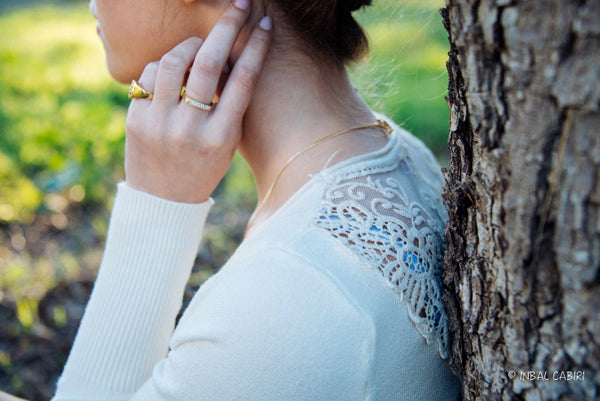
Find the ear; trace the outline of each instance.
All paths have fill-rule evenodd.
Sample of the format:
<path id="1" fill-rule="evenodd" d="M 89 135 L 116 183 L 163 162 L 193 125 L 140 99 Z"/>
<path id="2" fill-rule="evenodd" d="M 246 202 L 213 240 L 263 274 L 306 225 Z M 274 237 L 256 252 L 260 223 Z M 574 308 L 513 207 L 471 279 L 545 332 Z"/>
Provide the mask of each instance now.
<path id="1" fill-rule="evenodd" d="M 184 0 L 184 3 L 189 4 L 190 4 L 196 1 L 194 0 Z"/>

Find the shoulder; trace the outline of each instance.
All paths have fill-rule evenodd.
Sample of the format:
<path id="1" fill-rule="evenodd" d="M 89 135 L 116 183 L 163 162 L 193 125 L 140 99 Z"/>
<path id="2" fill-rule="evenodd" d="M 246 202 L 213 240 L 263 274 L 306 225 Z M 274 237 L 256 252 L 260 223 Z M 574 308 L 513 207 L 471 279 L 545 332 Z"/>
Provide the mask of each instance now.
<path id="1" fill-rule="evenodd" d="M 398 157 L 404 161 L 408 168 L 408 172 L 412 177 L 413 181 L 424 194 L 426 204 L 440 213 L 442 220 L 447 220 L 446 212 L 441 200 L 441 195 L 443 191 L 444 179 L 441 167 L 438 161 L 429 147 L 420 139 L 397 124 L 385 115 L 375 112 L 376 117 L 387 122 L 393 129 L 394 134 L 398 143 L 399 153 Z"/>
<path id="2" fill-rule="evenodd" d="M 386 122 L 392 127 L 394 134 L 398 136 L 403 143 L 404 147 L 416 153 L 416 154 L 420 159 L 429 166 L 433 167 L 436 171 L 439 170 L 439 164 L 430 148 L 419 138 L 399 125 L 390 118 L 381 113 L 373 112 L 377 118 Z"/>
<path id="3" fill-rule="evenodd" d="M 330 278 L 320 272 L 306 260 L 278 248 L 262 250 L 241 260 L 234 258 L 200 288 L 180 321 L 171 341 L 171 360 L 184 359 L 178 365 L 197 372 L 198 377 L 206 377 L 206 366 L 210 365 L 222 375 L 242 375 L 235 378 L 238 394 L 251 394 L 258 399 L 268 399 L 263 395 L 254 393 L 258 386 L 280 393 L 278 399 L 319 399 L 334 390 L 346 395 L 343 399 L 360 398 L 364 391 L 372 356 L 373 341 L 370 321 Z"/>
<path id="4" fill-rule="evenodd" d="M 438 341 L 440 354 L 444 359 L 448 354 L 448 337 L 447 318 L 441 295 L 444 245 L 443 237 L 446 215 L 441 196 L 442 180 L 438 165 L 430 150 L 419 140 L 386 118 L 394 130 L 389 145 L 373 157 L 369 157 L 358 165 L 330 174 L 324 182 L 324 191 L 311 226 L 326 233 L 340 246 L 346 249 L 364 266 L 370 267 L 398 297 L 399 301 L 406 306 L 408 314 L 415 326 L 428 343 Z"/>
<path id="5" fill-rule="evenodd" d="M 326 274 L 310 259 L 291 252 L 284 248 L 262 248 L 255 253 L 239 258 L 235 256 L 214 276 L 209 279 L 198 291 L 182 318 L 178 334 L 182 334 L 186 320 L 197 318 L 202 311 L 219 310 L 229 312 L 221 317 L 221 323 L 233 324 L 239 322 L 260 319 L 262 328 L 281 330 L 287 329 L 299 323 L 305 328 L 308 322 L 317 329 L 319 323 L 331 320 L 359 323 L 367 318 L 362 311 L 334 280 Z M 321 331 L 336 330 L 336 322 L 329 322 L 327 327 L 322 327 Z"/>

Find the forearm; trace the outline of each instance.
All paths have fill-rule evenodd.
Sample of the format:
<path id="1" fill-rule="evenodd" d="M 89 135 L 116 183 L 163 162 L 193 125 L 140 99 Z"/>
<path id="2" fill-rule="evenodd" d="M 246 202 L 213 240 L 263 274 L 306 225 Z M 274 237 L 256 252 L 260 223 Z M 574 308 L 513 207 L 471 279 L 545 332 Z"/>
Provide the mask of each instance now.
<path id="1" fill-rule="evenodd" d="M 56 399 L 79 392 L 95 394 L 99 391 L 107 391 L 110 395 L 134 393 L 151 374 L 152 368 L 168 352 L 168 344 L 181 303 L 182 295 L 194 261 L 206 216 L 212 204 L 211 200 L 198 204 L 184 204 L 167 201 L 132 189 L 120 183 L 111 218 L 105 251 L 94 289 L 58 387 Z"/>

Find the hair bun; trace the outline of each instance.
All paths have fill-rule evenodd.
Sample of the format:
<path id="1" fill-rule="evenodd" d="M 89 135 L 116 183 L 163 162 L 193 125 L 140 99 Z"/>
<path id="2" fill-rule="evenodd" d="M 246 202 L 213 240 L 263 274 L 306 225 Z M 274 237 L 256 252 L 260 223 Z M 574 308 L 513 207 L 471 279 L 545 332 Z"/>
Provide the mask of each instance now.
<path id="1" fill-rule="evenodd" d="M 348 12 L 352 12 L 357 10 L 364 6 L 369 6 L 372 4 L 372 0 L 339 0 L 339 4 Z"/>

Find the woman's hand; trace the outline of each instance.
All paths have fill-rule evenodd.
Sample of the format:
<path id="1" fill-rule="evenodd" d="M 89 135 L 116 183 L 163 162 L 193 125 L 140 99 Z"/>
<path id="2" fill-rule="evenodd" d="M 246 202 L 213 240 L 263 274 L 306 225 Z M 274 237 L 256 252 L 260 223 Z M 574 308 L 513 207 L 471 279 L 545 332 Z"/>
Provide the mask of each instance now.
<path id="1" fill-rule="evenodd" d="M 249 15 L 249 2 L 238 0 L 235 5 L 230 6 L 217 23 L 204 42 L 198 38 L 190 38 L 182 42 L 162 57 L 161 61 L 148 64 L 139 81 L 142 87 L 154 93 L 153 100 L 133 99 L 129 109 L 126 124 L 126 150 L 125 163 L 126 181 L 129 186 L 162 198 L 180 202 L 197 203 L 207 200 L 229 167 L 241 136 L 242 120 L 261 70 L 271 41 L 271 21 L 266 16 L 252 32 L 224 87 L 218 104 L 210 111 L 201 110 L 185 103 L 180 96 L 182 87 L 186 85 L 186 95 L 199 102 L 210 104 L 218 87 L 221 74 L 238 35 Z M 184 78 L 192 64 L 187 83 Z"/>

